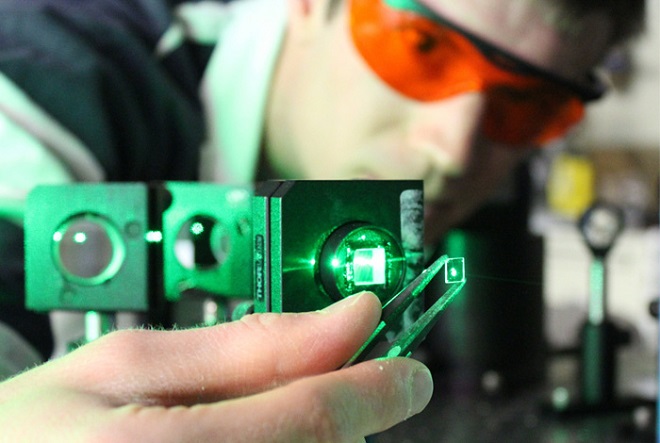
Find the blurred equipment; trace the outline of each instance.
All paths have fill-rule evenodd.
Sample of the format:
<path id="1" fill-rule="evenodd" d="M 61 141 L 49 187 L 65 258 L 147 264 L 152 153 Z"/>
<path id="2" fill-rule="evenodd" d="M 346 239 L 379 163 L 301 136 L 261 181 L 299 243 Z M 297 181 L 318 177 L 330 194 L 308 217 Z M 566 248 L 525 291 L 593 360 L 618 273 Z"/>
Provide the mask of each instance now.
<path id="1" fill-rule="evenodd" d="M 578 218 L 592 203 L 595 198 L 595 187 L 596 173 L 593 163 L 587 156 L 570 152 L 561 152 L 553 161 L 547 184 L 547 203 L 550 209 L 555 213 L 573 220 Z"/>
<path id="2" fill-rule="evenodd" d="M 615 350 L 620 341 L 617 337 L 617 327 L 608 319 L 606 301 L 607 278 L 605 259 L 624 226 L 623 212 L 616 207 L 598 203 L 589 208 L 580 219 L 579 227 L 585 242 L 593 254 L 593 259 L 590 269 L 590 294 L 588 308 L 588 318 L 582 329 L 582 352 L 581 365 L 582 399 L 586 405 L 603 407 L 614 400 L 615 373 L 616 371 Z"/>
<path id="3" fill-rule="evenodd" d="M 623 210 L 617 206 L 597 201 L 587 209 L 580 219 L 578 225 L 583 238 L 593 257 L 589 275 L 590 289 L 587 318 L 582 327 L 580 338 L 581 342 L 579 398 L 571 400 L 568 395 L 564 401 L 554 401 L 553 406 L 556 411 L 567 414 L 632 410 L 649 402 L 640 399 L 624 398 L 616 394 L 617 366 L 617 348 L 629 342 L 629 334 L 613 322 L 607 311 L 607 276 L 606 257 L 624 228 L 625 218 Z"/>

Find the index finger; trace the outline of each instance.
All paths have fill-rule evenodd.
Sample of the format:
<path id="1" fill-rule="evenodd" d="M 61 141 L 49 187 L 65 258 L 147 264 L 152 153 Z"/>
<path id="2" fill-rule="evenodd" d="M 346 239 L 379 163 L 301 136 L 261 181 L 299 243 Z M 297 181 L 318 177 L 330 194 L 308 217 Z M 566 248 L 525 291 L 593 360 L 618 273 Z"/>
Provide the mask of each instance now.
<path id="1" fill-rule="evenodd" d="M 330 371 L 339 367 L 351 356 L 374 329 L 380 317 L 380 302 L 373 294 L 363 293 L 344 300 L 323 311 L 298 314 L 256 314 L 239 321 L 213 327 L 174 331 L 135 330 L 112 333 L 51 364 L 51 370 L 60 382 L 100 394 L 118 404 L 129 402 L 169 405 L 208 402 L 260 392 L 298 378 Z"/>

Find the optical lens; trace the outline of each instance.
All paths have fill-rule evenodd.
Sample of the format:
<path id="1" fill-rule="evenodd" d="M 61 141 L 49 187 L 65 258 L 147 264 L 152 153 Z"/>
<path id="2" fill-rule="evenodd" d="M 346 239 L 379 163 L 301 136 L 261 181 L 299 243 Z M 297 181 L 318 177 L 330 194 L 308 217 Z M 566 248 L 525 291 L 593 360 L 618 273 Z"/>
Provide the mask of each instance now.
<path id="1" fill-rule="evenodd" d="M 319 268 L 319 274 L 323 288 L 330 297 L 336 300 L 349 296 L 359 291 L 372 291 L 385 303 L 399 288 L 405 274 L 406 264 L 404 253 L 398 242 L 388 231 L 375 226 L 357 223 L 341 226 L 331 234 L 322 249 L 318 262 Z"/>
<path id="2" fill-rule="evenodd" d="M 80 284 L 93 285 L 101 284 L 114 276 L 120 268 L 125 258 L 125 246 L 121 235 L 117 228 L 108 220 L 100 216 L 92 214 L 81 214 L 70 219 L 61 225 L 53 236 L 53 249 L 54 261 L 66 279 Z"/>
<path id="3" fill-rule="evenodd" d="M 209 216 L 201 215 L 196 215 L 187 220 L 182 226 L 177 236 L 175 247 L 175 254 L 180 264 L 187 269 L 196 269 L 200 270 L 213 268 L 223 263 L 229 254 L 230 238 L 222 223 Z"/>

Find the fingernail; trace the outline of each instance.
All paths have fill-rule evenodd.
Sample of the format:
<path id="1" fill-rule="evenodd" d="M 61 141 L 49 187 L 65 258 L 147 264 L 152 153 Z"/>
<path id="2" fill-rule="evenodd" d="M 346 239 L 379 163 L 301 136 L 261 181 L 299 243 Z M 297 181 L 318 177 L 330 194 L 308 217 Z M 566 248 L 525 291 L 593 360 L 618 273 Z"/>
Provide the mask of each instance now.
<path id="1" fill-rule="evenodd" d="M 331 305 L 323 309 L 322 312 L 329 313 L 336 313 L 340 312 L 358 302 L 360 298 L 364 293 L 362 292 L 350 296 Z"/>
<path id="2" fill-rule="evenodd" d="M 430 371 L 426 368 L 415 371 L 411 377 L 411 395 L 412 395 L 410 411 L 409 412 L 409 416 L 415 415 L 423 410 L 427 405 L 432 397 L 433 389 L 433 380 Z"/>

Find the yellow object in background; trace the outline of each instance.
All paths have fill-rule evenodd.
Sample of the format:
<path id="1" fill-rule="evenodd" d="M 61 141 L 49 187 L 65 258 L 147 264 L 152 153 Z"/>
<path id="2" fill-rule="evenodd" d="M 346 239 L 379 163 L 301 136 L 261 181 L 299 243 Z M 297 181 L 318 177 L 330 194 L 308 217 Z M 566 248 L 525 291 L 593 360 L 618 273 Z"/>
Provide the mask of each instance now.
<path id="1" fill-rule="evenodd" d="M 567 153 L 562 153 L 554 160 L 549 176 L 547 186 L 547 202 L 550 209 L 557 214 L 573 219 L 580 217 L 594 200 L 595 188 L 595 168 L 590 159 L 585 156 Z"/>

